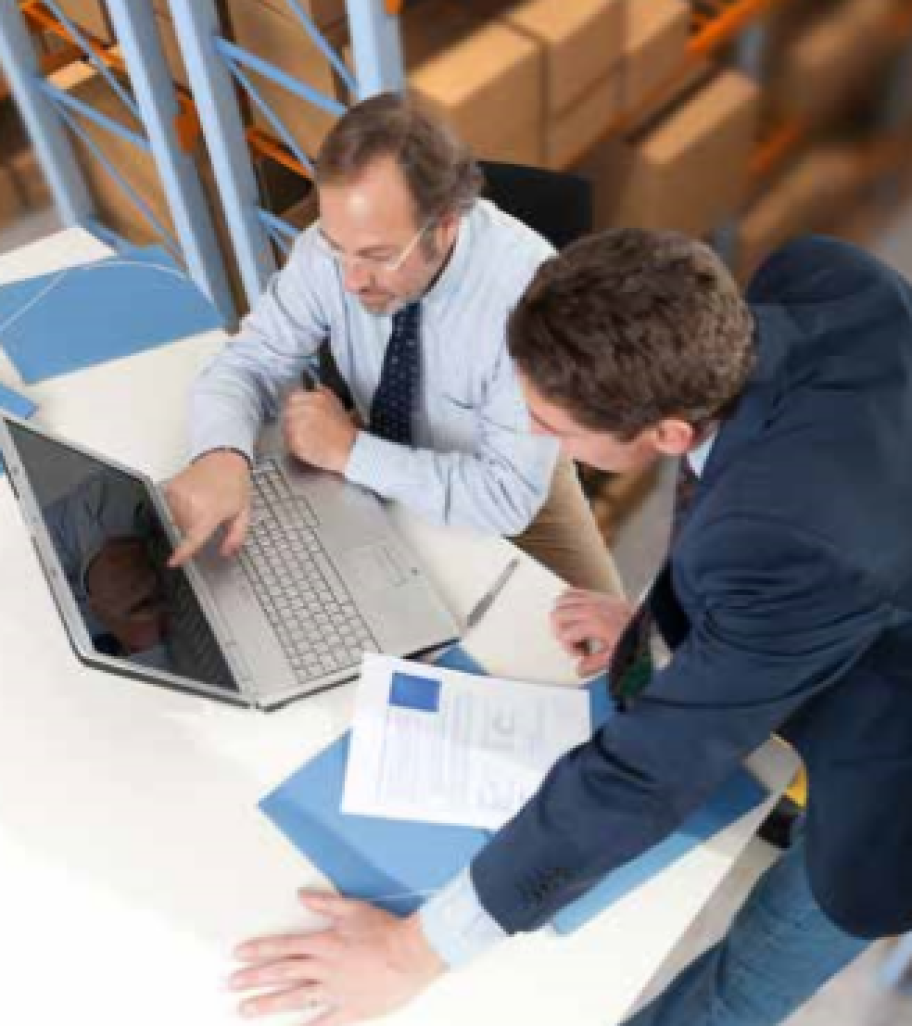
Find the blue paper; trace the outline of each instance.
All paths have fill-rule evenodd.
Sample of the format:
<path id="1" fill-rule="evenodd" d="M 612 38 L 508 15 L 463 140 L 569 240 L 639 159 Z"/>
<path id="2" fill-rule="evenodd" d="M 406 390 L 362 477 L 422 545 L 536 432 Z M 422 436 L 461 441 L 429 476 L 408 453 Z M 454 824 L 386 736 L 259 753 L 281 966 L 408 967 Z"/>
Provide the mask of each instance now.
<path id="1" fill-rule="evenodd" d="M 25 383 L 32 383 L 119 358 L 222 326 L 218 312 L 163 249 L 151 247 L 129 249 L 121 254 L 76 267 L 0 286 L 0 341 Z"/>
<path id="2" fill-rule="evenodd" d="M 37 409 L 36 404 L 26 397 L 0 384 L 0 410 L 6 412 L 23 419 L 31 417 Z"/>
<path id="3" fill-rule="evenodd" d="M 261 809 L 311 863 L 327 875 L 342 894 L 370 901 L 397 914 L 409 914 L 466 867 L 492 834 L 475 828 L 419 823 L 351 815 L 340 812 L 349 741 L 348 733 L 311 760 L 261 802 Z M 591 891 L 561 911 L 552 923 L 558 932 L 568 933 L 750 810 L 766 797 L 764 790 L 746 771 L 740 769 L 712 801 L 663 843 L 608 876 Z M 590 684 L 593 726 L 602 724 L 613 712 L 604 677 Z M 452 646 L 437 663 L 464 672 L 483 674 L 483 670 L 458 646 Z"/>

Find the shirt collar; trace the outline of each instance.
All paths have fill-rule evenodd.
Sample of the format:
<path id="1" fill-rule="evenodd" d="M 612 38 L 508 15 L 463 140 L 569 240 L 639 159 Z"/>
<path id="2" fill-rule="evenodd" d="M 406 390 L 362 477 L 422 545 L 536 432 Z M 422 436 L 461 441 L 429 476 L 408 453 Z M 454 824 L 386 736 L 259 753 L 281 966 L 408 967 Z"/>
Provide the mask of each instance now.
<path id="1" fill-rule="evenodd" d="M 418 300 L 423 303 L 428 301 L 432 302 L 445 297 L 456 289 L 462 280 L 470 260 L 471 238 L 472 229 L 470 212 L 461 216 L 458 227 L 456 240 L 446 266 L 431 287 Z"/>
<path id="2" fill-rule="evenodd" d="M 718 429 L 710 434 L 694 449 L 687 454 L 687 458 L 691 468 L 697 477 L 702 477 L 705 466 L 717 437 Z"/>

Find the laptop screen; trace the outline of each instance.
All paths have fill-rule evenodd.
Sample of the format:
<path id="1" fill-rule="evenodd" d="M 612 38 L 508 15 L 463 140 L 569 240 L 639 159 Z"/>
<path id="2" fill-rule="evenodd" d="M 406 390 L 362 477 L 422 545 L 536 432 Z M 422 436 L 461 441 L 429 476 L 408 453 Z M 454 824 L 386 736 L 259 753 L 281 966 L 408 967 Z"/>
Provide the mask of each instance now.
<path id="1" fill-rule="evenodd" d="M 7 420 L 7 425 L 72 596 L 97 653 L 140 667 L 168 672 L 209 686 L 237 691 L 238 686 L 184 571 L 166 566 L 172 547 L 144 480 Z"/>

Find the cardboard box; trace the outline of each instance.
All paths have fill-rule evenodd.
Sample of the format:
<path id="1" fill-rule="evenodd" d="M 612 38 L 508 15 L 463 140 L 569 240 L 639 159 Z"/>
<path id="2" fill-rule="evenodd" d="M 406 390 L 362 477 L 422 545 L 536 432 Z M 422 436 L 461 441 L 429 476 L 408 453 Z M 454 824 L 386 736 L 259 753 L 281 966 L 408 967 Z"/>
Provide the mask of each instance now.
<path id="1" fill-rule="evenodd" d="M 550 116 L 545 127 L 545 165 L 556 170 L 569 167 L 606 134 L 620 117 L 642 109 L 663 85 L 683 64 L 689 33 L 689 15 L 687 7 L 678 0 L 650 0 L 645 4 L 635 5 L 628 10 L 627 33 L 620 56 L 609 73 L 566 109 Z"/>
<path id="2" fill-rule="evenodd" d="M 281 213 L 282 218 L 299 230 L 303 231 L 318 219 L 319 211 L 316 192 L 311 189 L 307 195 Z"/>
<path id="3" fill-rule="evenodd" d="M 173 23 L 168 12 L 159 9 L 159 3 L 164 4 L 166 0 L 156 0 L 154 13 L 162 48 L 163 57 L 171 75 L 172 81 L 189 91 L 190 87 L 186 67 Z"/>
<path id="4" fill-rule="evenodd" d="M 134 243 L 144 245 L 160 241 L 154 230 L 143 218 L 135 204 L 97 159 L 88 145 L 74 133 L 70 133 L 72 145 L 99 218 L 108 228 Z M 139 195 L 161 223 L 173 233 L 173 225 L 165 196 L 151 155 L 113 133 L 74 113 L 74 118 L 88 137 Z M 87 64 L 79 63 L 64 68 L 50 76 L 51 83 L 123 126 L 142 135 L 142 127 L 113 92 L 100 74 Z"/>
<path id="5" fill-rule="evenodd" d="M 850 0 L 832 10 L 827 10 L 785 49 L 780 70 L 776 78 L 776 102 L 779 109 L 807 120 L 819 122 L 832 116 L 864 90 L 867 80 L 882 62 L 891 42 L 887 32 L 888 16 L 897 9 L 896 0 Z"/>
<path id="6" fill-rule="evenodd" d="M 334 27 L 347 19 L 346 0 L 297 0 L 298 5 L 318 28 Z M 243 8 L 255 15 L 257 10 L 266 11 L 286 17 L 292 17 L 291 7 L 287 0 L 221 0 L 226 6 L 230 13 L 238 13 Z M 168 0 L 152 0 L 157 5 L 166 5 Z"/>
<path id="7" fill-rule="evenodd" d="M 26 144 L 4 160 L 4 164 L 12 178 L 15 189 L 20 202 L 26 209 L 37 210 L 50 206 L 52 202 L 51 192 L 40 166 L 35 152 L 31 145 Z"/>
<path id="8" fill-rule="evenodd" d="M 240 46 L 270 63 L 293 78 L 333 99 L 341 98 L 342 92 L 330 63 L 303 28 L 283 0 L 224 0 L 232 39 Z M 247 70 L 248 74 L 261 96 L 307 156 L 314 156 L 326 135 L 337 119 L 331 114 L 274 83 Z M 323 19 L 341 11 L 344 20 L 322 25 L 323 34 L 336 53 L 342 54 L 347 38 L 347 23 L 344 19 L 344 3 L 312 0 L 310 5 Z M 241 102 L 249 111 L 252 123 L 273 137 L 275 133 L 266 116 L 251 99 Z"/>
<path id="9" fill-rule="evenodd" d="M 18 218 L 25 205 L 19 193 L 17 184 L 9 168 L 5 164 L 0 164 L 0 230 Z"/>
<path id="10" fill-rule="evenodd" d="M 488 17 L 495 17 L 531 40 L 541 49 L 545 111 L 551 113 L 563 110 L 605 76 L 623 53 L 636 0 L 534 0 L 512 3 L 507 0 L 472 0 L 472 11 Z"/>
<path id="11" fill-rule="evenodd" d="M 755 84 L 741 73 L 726 71 L 683 98 L 666 113 L 646 125 L 634 136 L 611 140 L 598 146 L 577 165 L 577 170 L 593 181 L 596 226 L 601 229 L 621 226 L 676 230 L 699 237 L 715 229 L 738 209 L 744 197 L 748 159 L 755 140 L 759 90 Z"/>
<path id="12" fill-rule="evenodd" d="M 790 168 L 743 216 L 738 228 L 736 247 L 736 268 L 739 279 L 746 281 L 773 250 L 794 236 L 827 228 L 852 192 L 857 181 L 858 158 L 847 148 L 829 148 L 809 153 Z"/>
<path id="13" fill-rule="evenodd" d="M 65 15 L 79 27 L 104 43 L 112 44 L 115 40 L 112 24 L 104 0 L 57 0 L 58 5 Z"/>
<path id="14" fill-rule="evenodd" d="M 643 112 L 644 107 L 656 99 L 657 93 L 685 64 L 690 33 L 690 11 L 688 5 L 683 5 L 677 0 L 650 0 L 645 4 L 637 4 L 636 16 L 631 19 L 629 42 L 625 49 L 624 65 L 620 72 L 619 101 L 626 113 Z"/>
<path id="15" fill-rule="evenodd" d="M 479 157 L 538 166 L 542 159 L 542 53 L 535 43 L 503 23 L 476 19 L 458 4 L 440 0 L 429 0 L 407 10 L 401 19 L 404 51 L 410 89 L 431 112 L 447 120 Z"/>
<path id="16" fill-rule="evenodd" d="M 296 0 L 297 4 L 319 29 L 335 25 L 347 19 L 346 0 Z M 258 11 L 267 10 L 271 13 L 277 13 L 287 17 L 292 17 L 291 6 L 287 0 L 216 0 L 216 6 L 231 13 L 245 9 L 255 15 Z M 169 0 L 152 0 L 152 7 L 158 15 L 170 18 Z M 72 3 L 85 3 L 86 0 L 68 0 Z M 98 3 L 102 0 L 87 0 L 91 3 Z"/>

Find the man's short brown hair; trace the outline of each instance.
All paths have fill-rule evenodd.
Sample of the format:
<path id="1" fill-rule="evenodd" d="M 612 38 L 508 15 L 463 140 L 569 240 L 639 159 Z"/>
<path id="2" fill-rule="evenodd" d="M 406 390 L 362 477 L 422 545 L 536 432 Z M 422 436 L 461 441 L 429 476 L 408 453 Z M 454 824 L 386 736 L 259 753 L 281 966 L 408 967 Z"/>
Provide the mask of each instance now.
<path id="1" fill-rule="evenodd" d="M 510 351 L 521 372 L 544 398 L 559 405 L 581 424 L 628 441 L 667 417 L 677 417 L 699 427 L 727 413 L 743 389 L 754 363 L 753 319 L 732 277 L 709 247 L 682 235 L 620 229 L 582 239 L 542 265 L 511 316 L 508 329 Z"/>
<path id="2" fill-rule="evenodd" d="M 410 96 L 394 93 L 384 93 L 362 101 L 348 110 L 325 139 L 315 163 L 316 185 L 348 183 L 355 180 L 376 160 L 391 156 L 400 166 L 415 203 L 418 219 L 423 222 L 451 212 L 461 212 L 471 207 L 482 187 L 483 177 L 468 147 L 444 124 L 423 111 Z"/>

